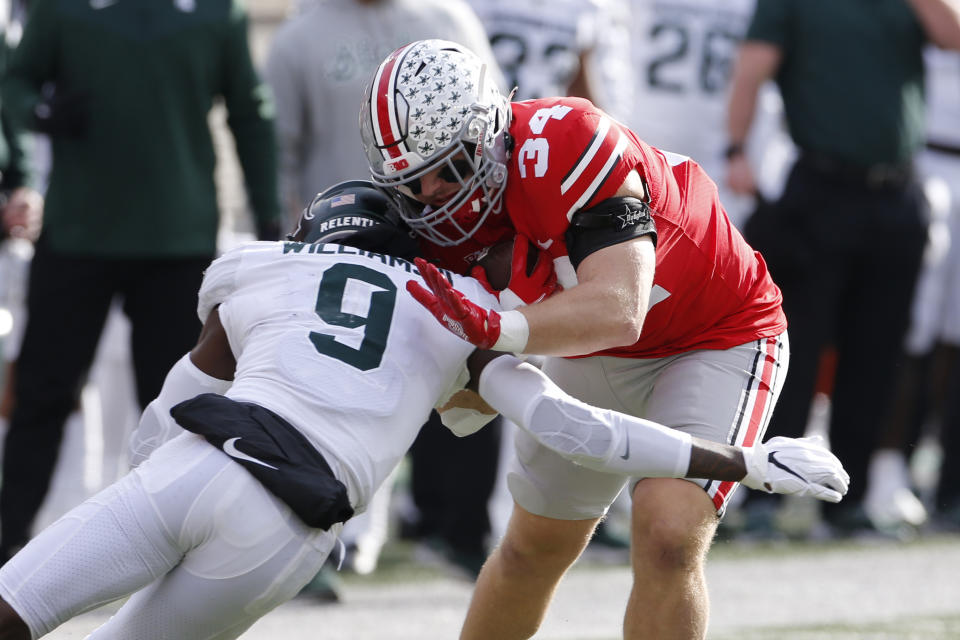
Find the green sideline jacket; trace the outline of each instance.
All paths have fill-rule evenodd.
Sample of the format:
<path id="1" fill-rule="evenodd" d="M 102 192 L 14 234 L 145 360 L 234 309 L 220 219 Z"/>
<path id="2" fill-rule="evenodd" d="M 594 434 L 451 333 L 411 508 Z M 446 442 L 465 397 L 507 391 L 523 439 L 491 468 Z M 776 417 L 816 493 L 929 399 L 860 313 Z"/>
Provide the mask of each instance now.
<path id="1" fill-rule="evenodd" d="M 30 144 L 22 128 L 16 128 L 2 109 L 2 98 L 0 98 L 0 191 L 10 191 L 20 186 L 29 185 L 36 188 L 36 175 L 32 165 L 29 161 L 29 154 Z M 5 73 L 11 52 L 6 44 L 6 35 L 4 30 L 0 28 L 0 78 Z"/>
<path id="2" fill-rule="evenodd" d="M 248 48 L 246 11 L 234 0 L 33 0 L 23 38 L 14 53 L 3 86 L 4 106 L 16 122 L 29 126 L 45 85 L 53 84 L 61 93 L 87 96 L 88 124 L 82 135 L 53 137 L 53 161 L 46 198 L 44 234 L 51 248 L 58 252 L 105 257 L 180 257 L 214 255 L 218 217 L 214 176 L 216 158 L 207 119 L 214 100 L 223 96 L 253 211 L 259 223 L 280 218 L 272 103 L 253 66 Z"/>

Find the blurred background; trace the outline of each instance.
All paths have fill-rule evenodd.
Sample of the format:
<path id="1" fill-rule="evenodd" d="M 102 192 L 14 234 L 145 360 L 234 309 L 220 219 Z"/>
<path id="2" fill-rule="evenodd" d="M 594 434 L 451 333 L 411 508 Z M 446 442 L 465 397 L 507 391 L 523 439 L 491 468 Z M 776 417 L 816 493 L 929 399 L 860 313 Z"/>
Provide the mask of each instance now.
<path id="1" fill-rule="evenodd" d="M 240 46 L 224 72 L 263 88 L 264 101 L 249 104 L 212 86 L 208 113 L 216 210 L 205 213 L 203 233 L 184 218 L 172 234 L 210 236 L 210 243 L 153 250 L 149 220 L 138 235 L 148 239 L 135 254 L 106 243 L 98 256 L 114 269 L 159 259 L 170 269 L 201 263 L 242 241 L 280 237 L 315 193 L 342 179 L 366 177 L 356 115 L 364 83 L 382 57 L 404 42 L 429 36 L 466 40 L 502 74 L 504 88 L 518 87 L 517 99 L 565 94 L 588 97 L 652 145 L 693 157 L 714 177 L 731 219 L 766 256 L 776 281 L 782 244 L 800 244 L 785 228 L 774 231 L 781 244 L 772 243 L 758 216 L 782 199 L 799 154 L 784 113 L 784 99 L 771 77 L 761 78 L 747 134 L 732 150 L 731 95 L 737 60 L 754 13 L 754 0 L 511 0 L 394 1 L 390 0 L 247 0 L 249 55 L 255 77 L 246 77 Z M 902 300 L 904 327 L 887 331 L 889 378 L 857 401 L 875 417 L 869 436 L 856 432 L 862 454 L 843 513 L 825 515 L 817 502 L 800 499 L 770 500 L 741 488 L 720 528 L 709 566 L 713 601 L 711 638 L 960 638 L 960 473 L 952 462 L 960 437 L 960 221 L 960 54 L 926 47 L 920 141 L 908 161 L 924 192 L 922 229 L 909 287 Z M 62 84 L 44 98 L 52 113 L 70 116 L 27 130 L 3 122 L 10 160 L 3 172 L 4 232 L 0 247 L 0 437 L 12 419 L 46 421 L 43 462 L 13 456 L 32 470 L 21 476 L 5 455 L 4 491 L 31 483 L 29 505 L 0 497 L 5 552 L 126 472 L 126 442 L 152 387 L 167 371 L 160 358 L 143 358 L 131 324 L 132 292 L 148 280 L 96 292 L 103 312 L 90 321 L 91 348 L 69 359 L 31 349 L 24 354 L 37 362 L 18 363 L 25 338 L 29 266 L 37 250 L 74 256 L 50 238 L 83 233 L 84 208 L 63 214 L 63 198 L 47 198 L 47 226 L 39 238 L 41 198 L 58 172 L 115 171 L 112 166 L 84 163 L 67 142 L 97 104 Z M 382 625 L 397 622 L 392 638 L 454 637 L 480 564 L 504 530 L 512 502 L 499 471 L 512 446 L 512 424 L 502 423 L 461 441 L 431 420 L 410 455 L 371 507 L 344 530 L 345 552 L 298 598 L 254 626 L 248 637 L 314 637 L 319 624 L 335 638 L 382 638 Z M 564 582 L 538 638 L 616 638 L 629 585 L 629 508 L 622 495 L 581 560 Z M 842 443 L 844 424 L 836 424 L 837 374 L 849 357 L 833 334 L 815 348 L 802 410 L 791 410 L 802 431 Z M 73 370 L 74 375 L 45 380 L 29 402 L 62 406 L 58 413 L 24 408 L 17 419 L 13 390 L 19 367 L 31 380 L 50 367 Z M 4 0 L 5 74 L 36 3 Z M 112 611 L 110 607 L 68 623 L 50 637 L 81 637 Z M 138 150 L 149 157 L 152 143 L 167 127 L 144 120 Z M 752 166 L 752 186 L 729 179 L 732 162 L 742 157 Z M 103 190 L 93 208 L 123 201 L 123 183 Z M 196 288 L 178 284 L 187 299 L 178 313 L 192 313 Z M 41 74 L 40 63 L 19 62 L 18 74 Z M 105 238 L 117 221 L 91 215 L 90 225 L 102 224 Z M 270 126 L 269 136 L 250 124 L 256 111 Z M 171 130 L 194 136 L 192 126 L 179 121 Z M 194 0 L 176 0 L 182 11 L 195 11 Z M 56 323 L 69 325 L 73 311 L 67 309 Z M 185 350 L 167 346 L 174 360 Z M 163 190 L 162 179 L 143 187 Z M 91 118 L 84 140 L 96 132 Z"/>

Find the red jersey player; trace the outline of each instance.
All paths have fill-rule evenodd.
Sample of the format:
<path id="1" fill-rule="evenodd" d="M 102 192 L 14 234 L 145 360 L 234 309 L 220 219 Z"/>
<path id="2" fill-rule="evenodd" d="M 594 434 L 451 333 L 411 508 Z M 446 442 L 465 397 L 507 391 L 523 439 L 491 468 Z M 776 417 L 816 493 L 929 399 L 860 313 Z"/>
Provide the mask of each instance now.
<path id="1" fill-rule="evenodd" d="M 789 358 L 780 295 L 763 262 L 729 222 L 710 179 L 691 159 L 649 147 L 628 129 L 583 99 L 553 98 L 509 103 L 489 81 L 482 63 L 472 53 L 451 42 L 430 40 L 412 43 L 391 54 L 377 69 L 362 103 L 360 126 L 373 180 L 395 198 L 410 226 L 421 235 L 425 254 L 445 266 L 465 272 L 485 248 L 517 231 L 540 248 L 538 259 L 551 258 L 563 290 L 543 300 L 543 268 L 524 278 L 525 270 L 514 268 L 510 290 L 531 304 L 500 313 L 475 306 L 438 278 L 430 279 L 432 291 L 407 286 L 447 327 L 481 347 L 552 356 L 543 368 L 558 385 L 584 402 L 640 416 L 711 440 L 749 446 L 761 439 L 785 375 Z M 507 481 L 516 504 L 505 538 L 482 570 L 461 638 L 527 638 L 537 630 L 556 584 L 584 547 L 597 523 L 626 482 L 631 492 L 634 583 L 624 623 L 624 637 L 704 637 L 709 609 L 702 562 L 734 484 L 655 478 L 626 478 L 588 470 L 558 458 L 520 433 Z M 515 261 L 526 260 L 527 242 L 516 242 Z"/>

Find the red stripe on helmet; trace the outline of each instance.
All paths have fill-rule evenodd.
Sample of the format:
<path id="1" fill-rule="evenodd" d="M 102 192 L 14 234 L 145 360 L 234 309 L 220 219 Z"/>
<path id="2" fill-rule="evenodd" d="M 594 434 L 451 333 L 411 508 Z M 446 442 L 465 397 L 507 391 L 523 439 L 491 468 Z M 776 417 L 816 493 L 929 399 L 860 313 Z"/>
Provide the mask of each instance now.
<path id="1" fill-rule="evenodd" d="M 403 54 L 411 45 L 407 45 L 396 50 L 381 64 L 380 73 L 377 83 L 377 90 L 374 98 L 375 102 L 376 123 L 382 142 L 382 146 L 392 159 L 402 155 L 394 130 L 390 96 L 394 88 L 393 80 L 395 75 L 395 70 L 400 63 Z"/>

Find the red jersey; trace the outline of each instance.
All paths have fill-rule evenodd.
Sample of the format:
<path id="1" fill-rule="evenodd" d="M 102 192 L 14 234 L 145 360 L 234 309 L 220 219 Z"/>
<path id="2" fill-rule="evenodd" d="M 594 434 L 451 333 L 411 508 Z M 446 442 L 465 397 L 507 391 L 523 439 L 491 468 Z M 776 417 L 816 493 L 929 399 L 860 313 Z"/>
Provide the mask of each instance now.
<path id="1" fill-rule="evenodd" d="M 646 183 L 657 232 L 656 269 L 650 304 L 638 342 L 631 346 L 606 350 L 597 354 L 627 357 L 659 357 L 697 349 L 723 349 L 784 332 L 787 322 L 781 307 L 781 294 L 771 278 L 762 257 L 750 247 L 729 220 L 720 203 L 715 184 L 697 164 L 690 159 L 653 148 L 638 139 L 635 134 L 586 100 L 576 98 L 548 98 L 511 103 L 513 119 L 509 131 L 514 141 L 503 202 L 515 229 L 527 236 L 553 257 L 561 283 L 568 288 L 576 284 L 575 273 L 569 260 L 564 236 L 574 212 L 593 206 L 615 194 L 631 170 L 636 169 Z"/>

